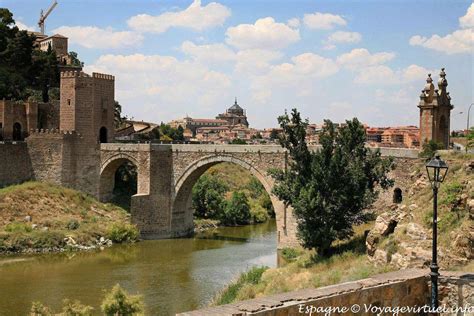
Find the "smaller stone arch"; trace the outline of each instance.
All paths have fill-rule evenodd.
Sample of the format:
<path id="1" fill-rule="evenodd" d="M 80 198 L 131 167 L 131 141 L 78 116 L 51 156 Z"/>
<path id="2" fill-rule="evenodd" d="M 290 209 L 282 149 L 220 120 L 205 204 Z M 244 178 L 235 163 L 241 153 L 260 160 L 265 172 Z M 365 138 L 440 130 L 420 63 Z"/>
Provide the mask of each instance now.
<path id="1" fill-rule="evenodd" d="M 15 122 L 13 125 L 13 129 L 12 138 L 13 141 L 22 141 L 24 140 L 22 128 L 21 124 L 19 122 Z"/>
<path id="2" fill-rule="evenodd" d="M 402 190 L 398 187 L 394 189 L 393 194 L 393 203 L 397 203 L 397 204 L 401 203 L 403 199 L 403 195 Z"/>
<path id="3" fill-rule="evenodd" d="M 275 210 L 277 225 L 277 230 L 281 231 L 284 227 L 278 227 L 284 225 L 281 217 L 284 217 L 285 209 L 284 204 L 277 197 L 272 194 L 273 182 L 264 172 L 256 168 L 244 160 L 223 154 L 204 157 L 188 166 L 176 181 L 172 205 L 171 220 L 171 228 L 173 236 L 185 236 L 193 233 L 192 190 L 193 186 L 202 174 L 211 167 L 222 162 L 227 162 L 236 164 L 247 170 L 260 181 L 269 195 Z"/>
<path id="4" fill-rule="evenodd" d="M 137 183 L 140 176 L 141 178 L 140 166 L 138 162 L 135 158 L 129 155 L 122 153 L 111 157 L 102 163 L 100 175 L 99 190 L 99 199 L 103 202 L 107 202 L 111 200 L 113 196 L 113 191 L 115 184 L 115 174 L 118 168 L 124 164 L 128 162 L 135 166 L 138 176 Z"/>

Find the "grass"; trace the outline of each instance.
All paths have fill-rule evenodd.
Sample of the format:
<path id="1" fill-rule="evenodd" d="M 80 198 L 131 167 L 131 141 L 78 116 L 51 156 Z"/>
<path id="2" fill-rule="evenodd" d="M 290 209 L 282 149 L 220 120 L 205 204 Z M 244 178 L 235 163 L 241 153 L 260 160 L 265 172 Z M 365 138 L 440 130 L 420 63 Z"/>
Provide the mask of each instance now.
<path id="1" fill-rule="evenodd" d="M 17 252 L 61 248 L 65 247 L 65 238 L 71 238 L 78 244 L 86 246 L 95 245 L 101 236 L 117 242 L 129 242 L 138 239 L 138 230 L 130 224 L 130 215 L 123 209 L 111 204 L 104 204 L 99 202 L 91 196 L 78 191 L 46 183 L 32 182 L 27 182 L 22 184 L 7 187 L 0 189 L 0 252 Z"/>

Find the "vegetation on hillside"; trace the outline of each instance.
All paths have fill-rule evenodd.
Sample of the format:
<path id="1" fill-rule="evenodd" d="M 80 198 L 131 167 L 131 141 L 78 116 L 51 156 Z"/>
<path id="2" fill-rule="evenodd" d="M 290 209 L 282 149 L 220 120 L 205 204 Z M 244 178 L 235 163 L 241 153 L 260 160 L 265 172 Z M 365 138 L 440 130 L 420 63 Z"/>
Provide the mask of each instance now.
<path id="1" fill-rule="evenodd" d="M 223 163 L 212 167 L 203 175 L 199 179 L 193 188 L 192 195 L 194 214 L 197 219 L 209 219 L 218 220 L 224 225 L 241 225 L 264 222 L 274 216 L 274 210 L 269 196 L 260 182 L 246 170 L 239 166 L 231 163 Z"/>
<path id="2" fill-rule="evenodd" d="M 366 137 L 364 126 L 356 119 L 346 121 L 346 125 L 338 128 L 330 121 L 326 120 L 320 135 L 321 148 L 317 151 L 310 151 L 305 140 L 308 122 L 302 120 L 299 112 L 294 108 L 291 117 L 287 114 L 280 116 L 278 120 L 283 131 L 279 136 L 280 144 L 287 149 L 291 159 L 287 170 L 273 170 L 272 174 L 276 181 L 274 189 L 274 194 L 287 204 L 292 206 L 298 223 L 297 234 L 305 248 L 317 250 L 320 255 L 329 256 L 334 241 L 348 239 L 353 235 L 353 225 L 367 221 L 369 217 L 365 210 L 369 208 L 378 196 L 378 188 L 385 189 L 393 185 L 393 181 L 388 178 L 388 173 L 392 168 L 392 160 L 388 158 L 384 159 L 378 150 L 372 151 L 365 146 Z"/>
<path id="3" fill-rule="evenodd" d="M 130 295 L 117 284 L 105 296 L 102 302 L 101 307 L 102 314 L 106 316 L 127 316 L 142 315 L 143 311 L 143 301 L 141 296 L 137 295 Z M 63 307 L 61 312 L 57 313 L 53 312 L 50 308 L 44 305 L 40 302 L 34 302 L 30 311 L 30 316 L 90 316 L 96 314 L 93 307 L 85 305 L 78 301 L 72 301 L 66 298 L 63 302 Z"/>
<path id="4" fill-rule="evenodd" d="M 287 248 L 281 252 L 287 264 L 278 268 L 254 268 L 244 273 L 220 292 L 216 296 L 211 304 L 215 305 L 228 304 L 238 301 L 306 288 L 313 288 L 362 279 L 377 274 L 394 270 L 388 265 L 374 267 L 369 261 L 365 253 L 365 240 L 364 231 L 374 223 L 354 226 L 356 232 L 352 238 L 344 242 L 337 243 L 334 248 L 333 255 L 329 257 L 319 256 L 315 251 Z"/>
<path id="5" fill-rule="evenodd" d="M 91 249 L 113 243 L 132 242 L 138 240 L 138 231 L 136 227 L 130 224 L 130 216 L 126 211 L 116 205 L 100 203 L 92 197 L 77 191 L 46 183 L 28 182 L 20 185 L 9 186 L 0 190 L 0 252 L 27 252 L 60 251 L 64 249 Z"/>

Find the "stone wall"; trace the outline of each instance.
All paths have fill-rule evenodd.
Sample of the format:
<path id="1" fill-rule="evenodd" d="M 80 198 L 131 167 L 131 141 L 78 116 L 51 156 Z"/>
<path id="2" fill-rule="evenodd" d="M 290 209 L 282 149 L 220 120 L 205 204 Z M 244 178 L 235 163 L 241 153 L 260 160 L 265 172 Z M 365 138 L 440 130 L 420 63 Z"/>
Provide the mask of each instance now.
<path id="1" fill-rule="evenodd" d="M 380 310 L 375 309 L 382 307 L 420 307 L 429 305 L 430 289 L 429 270 L 409 269 L 378 275 L 366 279 L 319 288 L 307 289 L 280 294 L 214 307 L 178 314 L 182 316 L 227 315 L 255 315 L 264 316 L 287 315 L 310 315 L 309 309 L 313 308 L 311 315 L 326 315 L 322 312 L 315 312 L 315 308 L 339 308 L 339 312 L 334 312 L 330 315 L 377 315 Z M 459 272 L 443 272 L 440 281 L 440 307 L 443 303 L 448 307 L 474 307 L 474 274 Z M 420 315 L 420 312 L 407 312 L 402 315 Z M 342 307 L 346 307 L 348 311 L 342 311 Z M 392 313 L 379 313 L 385 315 L 391 315 Z"/>
<path id="2" fill-rule="evenodd" d="M 0 142 L 0 187 L 2 187 L 27 181 L 32 178 L 32 167 L 30 157 L 28 153 L 26 142 Z"/>

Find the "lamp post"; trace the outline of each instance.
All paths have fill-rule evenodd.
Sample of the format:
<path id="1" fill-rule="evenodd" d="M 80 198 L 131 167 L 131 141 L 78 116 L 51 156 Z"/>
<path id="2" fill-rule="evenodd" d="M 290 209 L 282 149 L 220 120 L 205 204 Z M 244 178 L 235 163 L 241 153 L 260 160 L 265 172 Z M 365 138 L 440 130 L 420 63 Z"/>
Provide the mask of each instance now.
<path id="1" fill-rule="evenodd" d="M 429 161 L 426 165 L 428 176 L 430 182 L 433 190 L 433 230 L 432 257 L 432 261 L 430 266 L 431 290 L 431 306 L 434 310 L 438 308 L 438 286 L 439 268 L 437 264 L 437 206 L 438 190 L 441 184 L 444 180 L 448 170 L 448 166 L 445 161 L 441 160 L 439 155 L 437 155 Z"/>
<path id="2" fill-rule="evenodd" d="M 466 131 L 467 133 L 466 138 L 469 134 L 469 128 L 470 122 L 469 124 L 470 118 L 470 112 L 471 108 L 474 104 L 474 103 L 471 103 L 468 109 L 467 116 L 467 131 Z M 466 154 L 468 151 L 469 144 L 467 142 L 465 148 Z"/>

